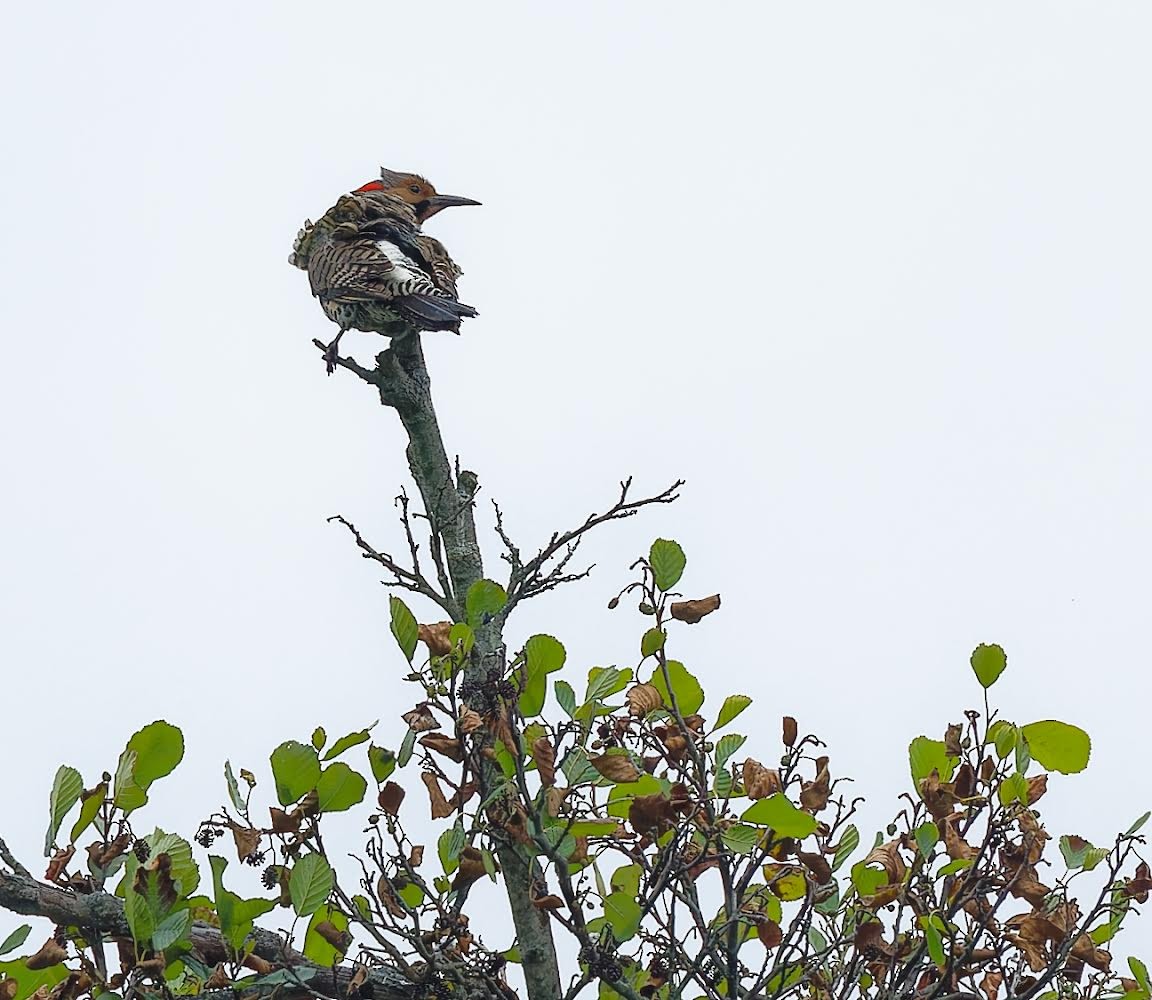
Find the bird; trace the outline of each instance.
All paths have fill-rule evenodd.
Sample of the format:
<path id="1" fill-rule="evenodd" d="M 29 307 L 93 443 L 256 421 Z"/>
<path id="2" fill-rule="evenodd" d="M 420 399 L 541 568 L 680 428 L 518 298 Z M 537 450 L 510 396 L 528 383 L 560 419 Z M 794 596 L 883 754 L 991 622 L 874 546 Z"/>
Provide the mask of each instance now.
<path id="1" fill-rule="evenodd" d="M 328 374 L 336 371 L 338 342 L 349 328 L 398 338 L 420 330 L 448 330 L 459 333 L 461 320 L 479 315 L 474 307 L 458 301 L 456 280 L 462 273 L 441 242 L 422 232 L 422 223 L 447 207 L 481 204 L 470 198 L 438 193 L 430 182 L 419 175 L 381 168 L 380 176 L 343 196 L 315 222 L 306 221 L 295 241 L 289 263 L 308 272 L 311 289 L 328 318 L 339 326 L 339 334 L 324 348 Z"/>

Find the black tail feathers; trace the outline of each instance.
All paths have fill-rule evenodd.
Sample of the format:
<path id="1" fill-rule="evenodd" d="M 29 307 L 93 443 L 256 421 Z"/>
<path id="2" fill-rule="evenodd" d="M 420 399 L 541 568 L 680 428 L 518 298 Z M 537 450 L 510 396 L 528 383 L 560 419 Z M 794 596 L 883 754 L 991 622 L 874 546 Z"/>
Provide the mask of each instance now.
<path id="1" fill-rule="evenodd" d="M 394 299 L 389 303 L 404 319 L 420 329 L 429 330 L 445 330 L 459 332 L 461 318 L 471 318 L 478 315 L 476 310 L 471 306 L 449 299 L 417 294 L 408 294 Z"/>

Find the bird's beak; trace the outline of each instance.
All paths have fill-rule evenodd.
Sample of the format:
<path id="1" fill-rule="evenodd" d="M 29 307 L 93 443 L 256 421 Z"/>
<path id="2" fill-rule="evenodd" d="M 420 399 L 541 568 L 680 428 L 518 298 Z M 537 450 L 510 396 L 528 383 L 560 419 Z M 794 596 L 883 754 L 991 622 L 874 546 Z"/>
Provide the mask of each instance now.
<path id="1" fill-rule="evenodd" d="M 423 214 L 425 218 L 430 217 L 445 208 L 459 206 L 477 206 L 481 204 L 479 201 L 461 196 L 442 194 L 435 194 L 426 199 L 427 211 Z"/>

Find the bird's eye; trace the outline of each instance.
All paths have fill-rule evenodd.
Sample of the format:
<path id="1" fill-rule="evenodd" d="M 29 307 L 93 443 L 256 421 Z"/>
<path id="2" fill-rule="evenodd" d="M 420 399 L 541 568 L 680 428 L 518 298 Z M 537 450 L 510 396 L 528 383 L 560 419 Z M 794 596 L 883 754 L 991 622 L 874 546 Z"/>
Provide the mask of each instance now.
<path id="1" fill-rule="evenodd" d="M 415 194 L 419 194 L 422 190 L 418 184 L 413 184 L 408 187 L 410 191 Z"/>

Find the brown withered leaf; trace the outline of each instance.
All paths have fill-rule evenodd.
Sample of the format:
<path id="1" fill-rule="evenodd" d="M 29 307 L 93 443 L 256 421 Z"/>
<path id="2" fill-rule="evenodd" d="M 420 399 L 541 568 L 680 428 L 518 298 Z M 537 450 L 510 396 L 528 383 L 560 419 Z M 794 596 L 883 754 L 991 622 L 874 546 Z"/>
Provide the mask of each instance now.
<path id="1" fill-rule="evenodd" d="M 75 847 L 70 844 L 67 848 L 56 851 L 53 855 L 48 866 L 44 877 L 47 882 L 56 882 L 60 877 L 75 853 Z"/>
<path id="2" fill-rule="evenodd" d="M 274 971 L 277 967 L 274 963 L 255 954 L 249 954 L 245 958 L 241 965 L 247 968 L 258 973 L 258 975 L 267 975 Z"/>
<path id="3" fill-rule="evenodd" d="M 749 798 L 755 800 L 766 798 L 782 790 L 782 783 L 778 772 L 768 768 L 754 759 L 749 758 L 744 761 L 742 772 L 742 783 Z"/>
<path id="4" fill-rule="evenodd" d="M 448 758 L 460 764 L 464 758 L 463 748 L 459 740 L 440 733 L 429 733 L 419 739 L 419 743 L 427 748 Z"/>
<path id="5" fill-rule="evenodd" d="M 1029 914 L 1023 914 L 1012 917 L 1006 923 L 1006 930 L 1009 934 L 1011 943 L 1019 949 L 1032 971 L 1039 972 L 1046 969 L 1049 961 L 1048 942 L 1058 946 L 1066 936 L 1053 922 L 1038 912 Z"/>
<path id="6" fill-rule="evenodd" d="M 795 746 L 798 738 L 798 725 L 796 719 L 790 716 L 784 716 L 782 722 L 782 741 L 785 746 L 790 748 Z"/>
<path id="7" fill-rule="evenodd" d="M 172 909 L 178 898 L 178 893 L 171 875 L 171 856 L 165 852 L 161 852 L 137 869 L 133 882 L 133 891 L 150 898 L 156 898 L 165 910 Z"/>
<path id="8" fill-rule="evenodd" d="M 635 797 L 629 805 L 628 821 L 636 832 L 643 835 L 653 833 L 658 835 L 673 827 L 676 822 L 676 814 L 671 799 L 659 793 Z"/>
<path id="9" fill-rule="evenodd" d="M 818 884 L 825 884 L 832 880 L 832 870 L 830 864 L 821 854 L 806 852 L 798 852 L 797 857 L 800 862 L 811 871 Z"/>
<path id="10" fill-rule="evenodd" d="M 410 867 L 415 868 L 420 867 L 423 861 L 424 853 L 424 845 L 414 845 L 411 850 L 408 861 Z"/>
<path id="11" fill-rule="evenodd" d="M 24 963 L 29 970 L 36 971 L 47 969 L 64 961 L 68 956 L 66 949 L 57 942 L 54 937 L 50 937 L 40 949 L 33 955 L 26 959 Z"/>
<path id="12" fill-rule="evenodd" d="M 552 817 L 558 817 L 561 813 L 561 809 L 565 800 L 572 790 L 569 788 L 562 788 L 555 786 L 551 786 L 546 789 L 545 794 L 545 807 L 548 815 Z"/>
<path id="13" fill-rule="evenodd" d="M 979 985 L 980 990 L 984 993 L 986 1000 L 997 1000 L 998 994 L 1003 981 L 1003 973 L 989 971 L 983 978 Z"/>
<path id="14" fill-rule="evenodd" d="M 1033 873 L 1027 873 L 1012 880 L 1010 888 L 1011 893 L 1014 897 L 1023 899 L 1038 908 L 1052 892 L 1051 888 L 1038 881 Z"/>
<path id="15" fill-rule="evenodd" d="M 642 718 L 650 712 L 660 708 L 663 704 L 661 695 L 657 688 L 649 683 L 639 683 L 629 689 L 625 697 L 630 715 Z"/>
<path id="16" fill-rule="evenodd" d="M 258 829 L 247 827 L 243 827 L 235 823 L 230 823 L 230 827 L 234 840 L 239 861 L 243 861 L 258 852 L 263 833 Z"/>
<path id="17" fill-rule="evenodd" d="M 133 842 L 130 834 L 124 833 L 111 840 L 106 849 L 100 852 L 96 860 L 97 866 L 102 868 L 111 864 L 114 860 L 127 852 Z"/>
<path id="18" fill-rule="evenodd" d="M 1097 947 L 1088 935 L 1084 934 L 1077 938 L 1071 950 L 1071 956 L 1099 971 L 1104 972 L 1110 971 L 1111 956 L 1109 952 Z"/>
<path id="19" fill-rule="evenodd" d="M 376 892 L 378 899 L 391 916 L 403 918 L 407 912 L 396 897 L 396 892 L 389 879 L 382 874 L 377 881 Z"/>
<path id="20" fill-rule="evenodd" d="M 817 776 L 812 782 L 803 782 L 801 792 L 799 797 L 801 806 L 806 810 L 813 813 L 821 811 L 827 806 L 830 795 L 830 776 L 828 768 L 829 757 L 821 757 L 816 760 Z"/>
<path id="21" fill-rule="evenodd" d="M 945 820 L 953 811 L 958 799 L 951 785 L 941 782 L 938 772 L 934 769 L 929 776 L 920 780 L 918 787 L 929 813 L 938 824 Z"/>
<path id="22" fill-rule="evenodd" d="M 346 991 L 346 996 L 351 997 L 357 995 L 360 989 L 367 980 L 368 975 L 368 971 L 367 967 L 361 964 L 357 964 Z M 989 999 L 994 1000 L 994 998 Z"/>
<path id="23" fill-rule="evenodd" d="M 436 775 L 428 771 L 421 773 L 421 778 L 427 789 L 429 797 L 431 810 L 431 818 L 434 820 L 451 816 L 454 810 L 447 800 L 440 786 L 439 781 Z"/>
<path id="24" fill-rule="evenodd" d="M 783 939 L 782 929 L 777 922 L 766 917 L 756 922 L 757 937 L 766 950 L 770 950 L 779 946 Z"/>
<path id="25" fill-rule="evenodd" d="M 610 754 L 606 753 L 589 759 L 589 763 L 603 776 L 616 783 L 627 783 L 637 781 L 641 774 L 625 754 Z"/>
<path id="26" fill-rule="evenodd" d="M 1142 988 L 1137 980 L 1132 979 L 1125 977 L 1119 977 L 1119 982 L 1123 991 L 1127 993 L 1142 991 Z M 4 985 L 0 984 L 0 989 Z"/>
<path id="27" fill-rule="evenodd" d="M 946 822 L 941 825 L 941 830 L 947 854 L 953 860 L 965 860 L 977 858 L 979 850 L 967 843 L 959 834 L 953 822 Z"/>
<path id="28" fill-rule="evenodd" d="M 865 858 L 864 864 L 878 863 L 883 869 L 887 878 L 887 885 L 902 883 L 907 870 L 907 864 L 899 852 L 900 840 L 894 840 L 880 845 L 872 850 Z"/>
<path id="29" fill-rule="evenodd" d="M 1048 774 L 1044 773 L 1032 777 L 1027 780 L 1027 805 L 1034 805 L 1045 793 L 1047 789 Z"/>
<path id="30" fill-rule="evenodd" d="M 872 919 L 858 925 L 854 934 L 853 942 L 856 949 L 867 956 L 878 955 L 889 956 L 892 952 L 891 946 L 883 939 L 884 926 L 877 920 Z"/>
<path id="31" fill-rule="evenodd" d="M 588 852 L 589 840 L 588 836 L 578 836 L 574 838 L 576 846 L 574 850 L 567 860 L 569 864 L 574 865 L 579 864 L 587 860 L 589 856 Z"/>
<path id="32" fill-rule="evenodd" d="M 541 736 L 532 743 L 531 754 L 540 776 L 543 787 L 547 788 L 555 784 L 555 765 L 556 757 L 555 750 L 547 736 Z"/>
<path id="33" fill-rule="evenodd" d="M 1136 869 L 1133 878 L 1125 881 L 1122 891 L 1126 897 L 1145 904 L 1148 900 L 1149 894 L 1152 889 L 1152 872 L 1147 862 L 1141 862 Z"/>
<path id="34" fill-rule="evenodd" d="M 947 755 L 959 757 L 962 756 L 963 750 L 961 745 L 962 731 L 962 726 L 959 724 L 949 724 L 947 727 L 944 741 Z"/>
<path id="35" fill-rule="evenodd" d="M 401 804 L 406 794 L 404 789 L 394 781 L 388 781 L 378 793 L 378 803 L 382 811 L 391 816 L 397 816 Z"/>
<path id="36" fill-rule="evenodd" d="M 553 894 L 550 894 L 535 898 L 531 901 L 534 907 L 541 910 L 556 910 L 564 908 L 565 904 L 562 898 Z"/>
<path id="37" fill-rule="evenodd" d="M 277 807 L 270 807 L 271 825 L 271 831 L 278 834 L 299 832 L 301 817 L 297 815 L 292 815 Z"/>
<path id="38" fill-rule="evenodd" d="M 322 938 L 342 955 L 346 953 L 352 942 L 353 938 L 348 931 L 340 929 L 330 921 L 324 919 L 315 925 L 314 929 Z"/>
<path id="39" fill-rule="evenodd" d="M 453 650 L 449 635 L 454 623 L 447 621 L 443 621 L 432 624 L 420 624 L 418 630 L 418 638 L 426 644 L 432 656 L 443 656 L 448 654 Z"/>
<path id="40" fill-rule="evenodd" d="M 460 809 L 475 795 L 478 789 L 477 783 L 469 782 L 460 786 L 452 797 L 450 801 L 454 809 Z"/>
<path id="41" fill-rule="evenodd" d="M 671 617 L 689 624 L 695 624 L 719 608 L 721 604 L 721 599 L 719 593 L 704 598 L 671 603 L 670 608 Z"/>
<path id="42" fill-rule="evenodd" d="M 49 995 L 50 1000 L 73 1000 L 77 997 L 88 993 L 93 984 L 92 978 L 82 971 L 71 971 L 65 980 L 56 985 L 51 991 Z"/>
<path id="43" fill-rule="evenodd" d="M 401 716 L 402 720 L 407 724 L 410 729 L 417 733 L 440 728 L 440 724 L 434 716 L 428 703 L 426 702 L 418 705 Z"/>
<path id="44" fill-rule="evenodd" d="M 0 982 L 0 1000 L 14 1000 L 20 985 L 16 979 L 8 978 Z"/>
<path id="45" fill-rule="evenodd" d="M 976 789 L 976 773 L 969 763 L 965 760 L 957 770 L 952 783 L 954 793 L 960 801 L 967 800 L 974 796 Z"/>
<path id="46" fill-rule="evenodd" d="M 223 962 L 216 964 L 211 974 L 204 984 L 207 990 L 217 990 L 225 988 L 231 985 L 232 980 Z"/>
<path id="47" fill-rule="evenodd" d="M 482 728 L 483 724 L 482 717 L 473 709 L 466 707 L 461 711 L 457 724 L 457 729 L 460 734 L 465 735 L 469 735 Z"/>
<path id="48" fill-rule="evenodd" d="M 466 845 L 461 852 L 458 868 L 452 883 L 454 889 L 458 890 L 473 883 L 487 874 L 480 849 Z"/>

